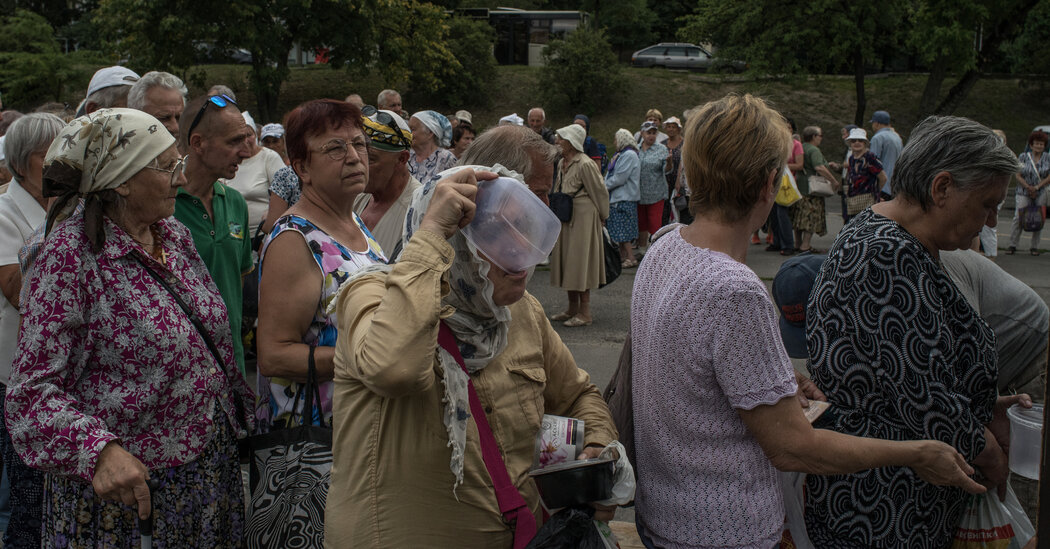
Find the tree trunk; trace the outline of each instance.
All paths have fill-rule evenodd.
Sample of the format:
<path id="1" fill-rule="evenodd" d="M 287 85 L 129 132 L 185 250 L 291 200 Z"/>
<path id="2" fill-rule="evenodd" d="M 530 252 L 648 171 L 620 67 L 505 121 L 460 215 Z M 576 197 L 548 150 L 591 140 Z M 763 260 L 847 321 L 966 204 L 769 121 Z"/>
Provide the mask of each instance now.
<path id="1" fill-rule="evenodd" d="M 862 128 L 864 124 L 863 120 L 866 107 L 865 84 L 865 72 L 863 54 L 859 46 L 854 51 L 853 59 L 855 74 L 856 100 L 856 109 L 854 123 Z"/>
<path id="2" fill-rule="evenodd" d="M 945 99 L 939 103 L 932 114 L 941 115 L 949 115 L 955 112 L 981 76 L 981 72 L 975 69 L 971 69 L 965 73 L 962 77 L 949 91 Z"/>
<path id="3" fill-rule="evenodd" d="M 947 74 L 947 59 L 943 57 L 938 57 L 932 65 L 930 71 L 919 106 L 919 118 L 920 120 L 933 113 L 934 113 L 944 80 Z"/>

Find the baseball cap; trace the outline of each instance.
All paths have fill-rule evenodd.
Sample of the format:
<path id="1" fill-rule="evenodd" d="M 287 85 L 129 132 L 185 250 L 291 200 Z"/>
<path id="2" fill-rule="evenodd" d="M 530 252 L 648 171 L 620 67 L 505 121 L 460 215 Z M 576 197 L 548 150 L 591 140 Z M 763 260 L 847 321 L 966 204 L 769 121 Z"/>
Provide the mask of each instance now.
<path id="1" fill-rule="evenodd" d="M 878 123 L 886 125 L 890 124 L 891 119 L 889 113 L 883 110 L 879 110 L 874 112 L 872 118 L 870 122 Z"/>
<path id="2" fill-rule="evenodd" d="M 645 121 L 641 126 L 640 133 L 644 133 L 652 129 L 659 129 L 657 123 L 650 121 Z"/>
<path id="3" fill-rule="evenodd" d="M 100 69 L 94 73 L 87 90 L 87 95 L 89 96 L 98 91 L 109 87 L 122 85 L 131 86 L 139 80 L 139 75 L 133 71 L 121 66 L 113 66 Z"/>
<path id="4" fill-rule="evenodd" d="M 264 139 L 270 137 L 279 139 L 283 137 L 285 131 L 282 125 L 278 123 L 271 123 L 263 126 L 260 132 L 260 139 Z"/>
<path id="5" fill-rule="evenodd" d="M 809 254 L 794 257 L 784 262 L 773 279 L 772 292 L 773 298 L 780 311 L 779 326 L 784 347 L 791 358 L 808 358 L 805 328 L 806 324 L 805 317 L 807 303 L 816 277 L 827 256 Z"/>

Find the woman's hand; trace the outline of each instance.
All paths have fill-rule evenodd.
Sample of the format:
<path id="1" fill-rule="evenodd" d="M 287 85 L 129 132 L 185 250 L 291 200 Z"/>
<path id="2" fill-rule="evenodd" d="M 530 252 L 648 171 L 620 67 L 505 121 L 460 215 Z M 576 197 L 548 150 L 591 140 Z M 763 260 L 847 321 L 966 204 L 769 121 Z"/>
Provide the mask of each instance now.
<path id="1" fill-rule="evenodd" d="M 149 516 L 151 504 L 150 491 L 147 483 L 149 472 L 142 462 L 125 450 L 115 442 L 110 442 L 103 449 L 99 456 L 92 481 L 93 490 L 103 499 L 120 501 L 129 506 L 137 508 L 139 517 L 146 520 Z"/>
<path id="2" fill-rule="evenodd" d="M 477 181 L 495 179 L 497 174 L 490 172 L 476 172 L 470 169 L 463 169 L 439 181 L 434 188 L 434 195 L 420 224 L 420 228 L 442 235 L 447 239 L 453 235 L 456 231 L 470 223 L 473 218 L 476 206 L 474 201 L 477 191 Z"/>
<path id="3" fill-rule="evenodd" d="M 805 376 L 796 370 L 795 375 L 798 386 L 798 391 L 796 395 L 800 403 L 803 408 L 809 408 L 809 400 L 814 400 L 826 402 L 828 397 L 819 389 L 811 379 Z"/>
<path id="4" fill-rule="evenodd" d="M 596 510 L 592 519 L 600 521 L 607 522 L 613 519 L 617 506 L 609 506 L 591 502 L 590 506 Z M 596 458 L 600 455 L 604 448 L 600 446 L 587 446 L 576 459 L 582 460 Z"/>
<path id="5" fill-rule="evenodd" d="M 968 476 L 973 474 L 974 470 L 959 452 L 950 446 L 940 441 L 925 440 L 916 442 L 919 446 L 916 454 L 918 458 L 910 467 L 925 481 L 935 485 L 950 486 L 957 486 L 969 493 L 977 494 L 985 492 L 986 488 Z"/>
<path id="6" fill-rule="evenodd" d="M 1026 394 L 1018 394 L 1016 395 L 1000 396 L 996 402 L 993 413 L 993 418 L 987 425 L 988 429 L 992 432 L 998 442 L 1000 447 L 1005 455 L 1009 457 L 1010 424 L 1006 410 L 1015 404 L 1019 404 L 1024 408 L 1031 408 L 1033 404 L 1030 396 Z"/>
<path id="7" fill-rule="evenodd" d="M 1005 500 L 1009 472 L 1007 456 L 1003 451 L 991 430 L 985 427 L 985 448 L 973 461 L 974 465 L 979 469 L 984 479 L 981 484 L 990 489 L 996 487 L 1000 502 Z"/>

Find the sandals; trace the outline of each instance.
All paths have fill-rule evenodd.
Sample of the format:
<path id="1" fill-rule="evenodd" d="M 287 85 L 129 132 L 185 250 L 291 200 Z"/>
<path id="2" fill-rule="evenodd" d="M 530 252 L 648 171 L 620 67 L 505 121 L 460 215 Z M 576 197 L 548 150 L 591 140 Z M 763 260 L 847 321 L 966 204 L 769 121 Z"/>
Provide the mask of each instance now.
<path id="1" fill-rule="evenodd" d="M 1031 248 L 1030 250 L 1030 254 L 1033 256 L 1038 256 L 1040 255 L 1040 251 L 1039 250 L 1035 248 Z"/>
<path id="2" fill-rule="evenodd" d="M 1005 251 L 1006 255 L 1014 255 L 1016 252 L 1016 247 L 1012 246 L 1011 246 Z"/>
<path id="3" fill-rule="evenodd" d="M 587 326 L 592 324 L 592 320 L 586 320 L 578 316 L 574 316 L 566 321 L 562 324 L 567 327 L 576 327 Z"/>
<path id="4" fill-rule="evenodd" d="M 633 268 L 638 266 L 638 261 L 631 259 L 624 259 L 621 264 L 621 268 L 625 269 L 629 268 Z"/>
<path id="5" fill-rule="evenodd" d="M 575 317 L 575 315 L 571 315 L 565 312 L 561 312 L 552 315 L 549 317 L 551 321 L 565 321 Z"/>
<path id="6" fill-rule="evenodd" d="M 799 254 L 819 254 L 823 253 L 823 251 L 813 247 L 809 247 L 811 248 L 801 249 L 801 248 L 794 250 Z"/>

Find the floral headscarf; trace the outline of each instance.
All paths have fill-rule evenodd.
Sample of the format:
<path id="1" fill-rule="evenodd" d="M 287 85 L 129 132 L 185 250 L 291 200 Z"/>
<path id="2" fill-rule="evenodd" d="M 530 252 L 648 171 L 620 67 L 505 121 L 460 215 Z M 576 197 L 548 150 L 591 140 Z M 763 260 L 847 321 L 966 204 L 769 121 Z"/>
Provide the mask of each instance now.
<path id="1" fill-rule="evenodd" d="M 59 211 L 48 226 L 53 227 L 70 215 L 78 203 L 70 197 L 77 196 L 83 198 L 92 193 L 117 188 L 145 167 L 176 142 L 157 119 L 143 111 L 122 108 L 99 110 L 73 120 L 66 125 L 52 143 L 44 159 L 43 192 L 45 196 L 63 196 L 67 199 L 59 203 Z"/>
<path id="2" fill-rule="evenodd" d="M 412 117 L 417 118 L 436 138 L 440 147 L 446 148 L 450 147 L 453 134 L 452 126 L 447 117 L 435 111 L 429 110 L 413 113 Z"/>
<path id="3" fill-rule="evenodd" d="M 472 373 L 485 368 L 491 360 L 503 352 L 507 345 L 507 337 L 511 315 L 508 307 L 496 305 L 493 300 L 493 285 L 487 276 L 490 264 L 479 256 L 477 248 L 458 231 L 447 240 L 456 252 L 449 274 L 450 293 L 442 299 L 442 305 L 450 305 L 456 309 L 452 316 L 444 320 L 455 335 L 467 370 Z M 443 417 L 452 450 L 450 468 L 456 479 L 453 490 L 462 482 L 467 422 L 469 418 L 468 377 L 449 353 L 439 347 L 439 358 L 444 374 L 444 408 Z M 445 171 L 415 191 L 411 205 L 406 215 L 403 240 L 407 244 L 420 226 L 438 181 L 462 169 L 489 171 L 524 182 L 523 176 L 496 163 L 493 167 L 477 166 L 458 166 Z M 378 272 L 389 272 L 391 265 L 371 265 L 355 272 L 352 279 Z"/>

